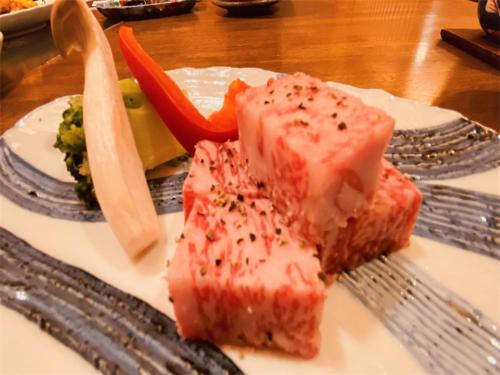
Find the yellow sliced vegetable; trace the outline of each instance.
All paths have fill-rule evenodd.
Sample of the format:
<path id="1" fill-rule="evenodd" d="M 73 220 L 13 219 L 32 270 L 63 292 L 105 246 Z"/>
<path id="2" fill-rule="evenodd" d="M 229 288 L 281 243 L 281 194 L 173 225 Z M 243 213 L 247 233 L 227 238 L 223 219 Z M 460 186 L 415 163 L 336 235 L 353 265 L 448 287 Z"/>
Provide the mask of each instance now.
<path id="1" fill-rule="evenodd" d="M 157 113 L 152 105 L 143 93 L 134 79 L 124 79 L 119 82 L 121 90 L 137 148 L 145 171 L 149 170 L 165 162 L 187 153 L 180 144 L 174 137 Z"/>

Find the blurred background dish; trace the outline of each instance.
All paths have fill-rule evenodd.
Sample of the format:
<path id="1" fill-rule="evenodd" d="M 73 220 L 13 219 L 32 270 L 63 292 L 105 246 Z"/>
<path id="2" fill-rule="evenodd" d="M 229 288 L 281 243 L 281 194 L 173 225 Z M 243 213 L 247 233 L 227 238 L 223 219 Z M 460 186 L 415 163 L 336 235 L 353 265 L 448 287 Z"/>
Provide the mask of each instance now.
<path id="1" fill-rule="evenodd" d="M 213 0 L 213 4 L 222 8 L 226 9 L 231 12 L 236 12 L 259 11 L 266 10 L 275 4 L 279 2 L 279 0 Z"/>
<path id="2" fill-rule="evenodd" d="M 480 24 L 482 28 L 490 38 L 498 44 L 500 40 L 500 0 L 479 0 L 478 5 L 478 16 Z"/>
<path id="3" fill-rule="evenodd" d="M 42 27 L 49 21 L 51 8 L 54 0 L 37 0 L 35 6 L 18 10 L 13 10 L 8 13 L 0 14 L 0 30 L 5 36 L 7 38 L 30 32 Z"/>
<path id="4" fill-rule="evenodd" d="M 194 6 L 197 0 L 128 0 L 124 1 L 110 0 L 105 0 L 101 1 L 94 1 L 93 6 L 107 18 L 121 20 L 132 20 L 152 18 L 162 17 L 184 13 L 190 11 Z"/>

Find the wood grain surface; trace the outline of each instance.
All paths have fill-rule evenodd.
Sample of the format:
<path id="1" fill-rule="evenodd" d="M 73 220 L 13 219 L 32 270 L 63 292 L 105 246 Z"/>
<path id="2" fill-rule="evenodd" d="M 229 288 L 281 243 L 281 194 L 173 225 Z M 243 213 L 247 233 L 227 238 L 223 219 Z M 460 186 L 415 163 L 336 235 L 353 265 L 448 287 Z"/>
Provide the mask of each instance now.
<path id="1" fill-rule="evenodd" d="M 133 27 L 137 38 L 147 51 L 166 69 L 189 66 L 196 67 L 218 66 L 255 67 L 284 72 L 303 71 L 326 80 L 332 80 L 362 87 L 384 89 L 392 94 L 459 111 L 470 118 L 498 130 L 500 93 L 498 70 L 439 39 L 442 28 L 479 28 L 476 13 L 476 4 L 466 0 L 369 0 L 282 0 L 273 13 L 251 18 L 228 17 L 225 11 L 216 7 L 209 0 L 201 0 L 192 13 L 173 17 L 126 23 Z M 0 134 L 12 126 L 19 118 L 38 106 L 62 95 L 81 93 L 83 86 L 83 66 L 78 56 L 72 56 L 66 60 L 57 57 L 27 73 L 17 87 L 0 99 Z M 119 77 L 127 77 L 131 74 L 119 53 L 117 39 L 118 25 L 113 25 L 106 32 L 115 56 Z"/>

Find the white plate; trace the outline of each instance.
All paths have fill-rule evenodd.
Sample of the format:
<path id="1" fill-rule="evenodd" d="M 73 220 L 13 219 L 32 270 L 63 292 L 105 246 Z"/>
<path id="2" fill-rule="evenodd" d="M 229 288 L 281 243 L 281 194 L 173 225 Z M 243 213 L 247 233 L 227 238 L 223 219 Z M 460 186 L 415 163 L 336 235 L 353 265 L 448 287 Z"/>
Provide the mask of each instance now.
<path id="1" fill-rule="evenodd" d="M 26 210 L 13 203 L 4 196 L 0 196 L 0 226 L 29 242 L 33 246 L 51 256 L 83 269 L 110 284 L 147 302 L 172 318 L 174 313 L 167 299 L 167 289 L 164 279 L 166 258 L 171 257 L 175 247 L 175 239 L 183 229 L 182 213 L 159 216 L 168 237 L 166 243 L 151 252 L 137 264 L 132 264 L 121 249 L 105 223 L 86 223 L 56 219 Z M 224 352 L 245 372 L 252 374 L 417 373 L 425 371 L 401 340 L 395 335 L 341 283 L 335 283 L 329 289 L 321 328 L 322 342 L 320 355 L 311 360 L 303 360 L 287 355 L 249 349 L 223 347 Z M 487 316 L 498 321 L 500 309 L 500 262 L 488 257 L 420 237 L 414 236 L 410 246 L 399 253 L 449 291 L 460 296 Z M 0 306 L 0 374 L 15 373 L 95 373 L 95 369 L 80 357 L 13 311 Z M 68 104 L 64 97 L 47 104 L 31 112 L 18 122 L 16 127 L 6 132 L 3 138 L 14 152 L 37 168 L 58 179 L 72 181 L 65 169 L 60 152 L 52 148 L 62 111 Z M 276 73 L 250 68 L 241 69 L 216 67 L 204 69 L 180 69 L 169 72 L 203 113 L 207 114 L 219 107 L 229 82 L 238 77 L 253 85 L 262 84 Z M 362 98 L 366 103 L 382 108 L 395 118 L 398 129 L 419 128 L 442 124 L 461 117 L 458 113 L 395 97 L 383 91 L 360 89 L 340 84 L 333 84 Z M 438 181 L 443 185 L 474 189 L 485 193 L 496 194 L 500 191 L 500 173 L 499 168 L 471 176 Z"/>
<path id="2" fill-rule="evenodd" d="M 33 31 L 50 21 L 50 13 L 54 0 L 37 0 L 38 5 L 34 7 L 17 11 L 15 11 L 5 14 L 0 15 L 0 31 L 7 35 L 16 33 Z"/>

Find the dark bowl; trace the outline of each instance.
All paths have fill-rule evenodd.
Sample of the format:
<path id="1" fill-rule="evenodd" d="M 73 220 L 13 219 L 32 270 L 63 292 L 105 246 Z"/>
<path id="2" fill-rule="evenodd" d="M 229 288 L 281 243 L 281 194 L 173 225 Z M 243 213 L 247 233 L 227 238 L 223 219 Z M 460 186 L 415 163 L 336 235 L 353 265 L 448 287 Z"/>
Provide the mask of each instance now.
<path id="1" fill-rule="evenodd" d="M 225 9 L 231 12 L 259 11 L 268 9 L 279 2 L 279 0 L 212 0 L 213 4 L 217 6 Z"/>
<path id="2" fill-rule="evenodd" d="M 478 16 L 480 24 L 484 31 L 488 34 L 494 35 L 498 36 L 500 29 L 500 15 L 499 11 L 500 5 L 500 0 L 478 0 Z"/>
<path id="3" fill-rule="evenodd" d="M 106 0 L 94 4 L 96 9 L 106 17 L 111 19 L 120 20 L 137 20 L 170 16 L 188 12 L 193 8 L 197 1 L 198 0 L 168 0 L 145 4 L 133 5 L 117 5 L 117 0 Z"/>

